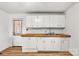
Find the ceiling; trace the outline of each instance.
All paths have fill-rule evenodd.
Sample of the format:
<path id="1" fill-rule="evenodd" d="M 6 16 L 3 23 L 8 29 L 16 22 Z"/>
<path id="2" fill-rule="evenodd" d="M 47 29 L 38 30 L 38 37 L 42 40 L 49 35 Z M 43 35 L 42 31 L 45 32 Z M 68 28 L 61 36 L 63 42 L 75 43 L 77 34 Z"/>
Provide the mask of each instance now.
<path id="1" fill-rule="evenodd" d="M 33 12 L 64 12 L 65 11 L 75 3 L 69 2 L 0 2 L 0 9 L 1 9 L 10 13 L 20 13 Z"/>

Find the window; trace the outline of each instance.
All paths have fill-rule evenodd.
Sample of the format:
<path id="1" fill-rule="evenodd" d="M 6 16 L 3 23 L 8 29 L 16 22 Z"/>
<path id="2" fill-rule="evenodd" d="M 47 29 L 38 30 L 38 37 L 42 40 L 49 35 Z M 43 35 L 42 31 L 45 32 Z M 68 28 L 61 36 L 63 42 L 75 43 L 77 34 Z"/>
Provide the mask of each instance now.
<path id="1" fill-rule="evenodd" d="M 17 35 L 22 33 L 22 20 L 16 19 L 17 20 L 13 20 L 13 35 Z"/>

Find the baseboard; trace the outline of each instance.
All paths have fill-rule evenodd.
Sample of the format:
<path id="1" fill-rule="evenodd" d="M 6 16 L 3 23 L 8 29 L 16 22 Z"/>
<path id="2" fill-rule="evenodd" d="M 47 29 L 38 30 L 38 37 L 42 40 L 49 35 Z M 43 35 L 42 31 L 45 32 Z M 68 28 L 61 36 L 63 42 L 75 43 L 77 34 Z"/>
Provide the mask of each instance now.
<path id="1" fill-rule="evenodd" d="M 74 56 L 79 56 L 79 50 L 77 49 L 70 49 L 69 52 L 70 53 Z"/>
<path id="2" fill-rule="evenodd" d="M 3 54 L 1 53 L 10 47 L 12 46 L 9 46 L 4 49 L 0 51 L 0 54 Z"/>

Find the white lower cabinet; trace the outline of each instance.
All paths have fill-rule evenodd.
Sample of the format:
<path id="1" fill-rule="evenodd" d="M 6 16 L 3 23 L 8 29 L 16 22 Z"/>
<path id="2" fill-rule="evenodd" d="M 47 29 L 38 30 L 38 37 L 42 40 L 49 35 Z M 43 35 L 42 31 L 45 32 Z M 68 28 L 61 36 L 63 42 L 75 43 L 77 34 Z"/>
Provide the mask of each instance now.
<path id="1" fill-rule="evenodd" d="M 13 44 L 13 46 L 22 46 L 22 52 L 31 52 L 44 51 L 68 51 L 69 45 L 68 46 L 69 42 L 69 39 L 68 38 L 54 37 L 16 37 L 18 36 L 14 37 Z"/>
<path id="2" fill-rule="evenodd" d="M 40 38 L 37 43 L 38 52 L 39 51 L 62 51 L 62 44 L 64 46 L 62 42 L 63 39 L 64 41 L 64 38 L 59 38 L 55 37 L 57 38 L 48 37 L 46 38 Z"/>
<path id="3" fill-rule="evenodd" d="M 48 39 L 50 38 L 41 38 L 37 41 L 37 45 L 38 51 L 49 51 L 51 47 L 51 43 L 50 42 L 52 41 Z"/>
<path id="4" fill-rule="evenodd" d="M 23 38 L 24 42 L 22 44 L 22 52 L 37 52 L 37 45 L 36 47 L 37 43 L 37 39 L 33 37 L 27 37 Z"/>
<path id="5" fill-rule="evenodd" d="M 51 51 L 61 51 L 61 44 L 62 46 L 61 41 L 63 39 L 59 38 L 51 38 Z"/>

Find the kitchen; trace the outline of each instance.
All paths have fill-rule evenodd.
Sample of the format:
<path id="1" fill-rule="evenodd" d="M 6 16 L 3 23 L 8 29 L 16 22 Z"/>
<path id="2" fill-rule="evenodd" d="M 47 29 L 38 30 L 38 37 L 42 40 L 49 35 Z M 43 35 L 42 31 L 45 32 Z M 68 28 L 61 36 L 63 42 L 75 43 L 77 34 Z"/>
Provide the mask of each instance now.
<path id="1" fill-rule="evenodd" d="M 35 52 L 40 51 L 46 51 L 44 52 L 48 51 L 46 52 L 51 51 L 68 51 L 68 46 L 70 35 L 66 34 L 63 33 L 65 32 L 61 32 L 65 29 L 65 15 L 61 14 L 56 15 L 58 14 L 49 15 L 43 14 L 44 15 L 39 15 L 35 14 L 37 15 L 27 16 L 26 17 L 26 24 L 27 28 L 26 26 L 24 33 L 22 30 L 23 34 L 19 34 L 19 36 L 18 35 L 14 36 L 14 38 L 13 45 L 16 46 L 22 46 L 22 51 L 25 52 L 30 52 L 37 51 Z M 35 30 L 35 33 L 34 31 L 30 32 L 32 31 L 30 30 Z M 57 31 L 62 31 L 58 33 Z M 20 35 L 22 37 L 19 37 Z M 42 31 L 44 32 L 39 32 Z M 34 49 L 36 50 L 33 50 Z"/>
<path id="2" fill-rule="evenodd" d="M 1 17 L 5 17 L 0 19 L 2 19 L 6 18 L 7 20 L 5 21 L 1 20 L 1 22 L 5 22 L 4 28 L 3 26 L 1 31 L 6 32 L 3 35 L 5 34 L 6 37 L 6 35 L 8 36 L 4 39 L 8 38 L 7 41 L 3 40 L 1 41 L 1 45 L 2 45 L 2 42 L 5 41 L 5 43 L 3 47 L 1 46 L 2 48 L 0 49 L 1 53 L 0 54 L 5 55 L 14 55 L 15 53 L 15 57 L 17 55 L 27 55 L 28 52 L 28 55 L 36 55 L 36 56 L 40 54 L 41 56 L 44 55 L 49 55 L 53 56 L 55 55 L 62 56 L 66 56 L 79 55 L 77 52 L 78 52 L 77 45 L 76 43 L 74 45 L 74 40 L 71 40 L 74 38 L 78 36 L 75 34 L 74 34 L 78 29 L 77 30 L 76 25 L 72 26 L 74 25 L 71 23 L 75 22 L 70 19 L 76 18 L 74 16 L 75 14 L 74 12 L 73 15 L 72 15 L 73 9 L 72 12 L 71 11 L 71 9 L 78 8 L 74 6 L 79 4 L 79 3 L 75 2 L 13 2 L 15 3 L 11 2 L 9 3 L 5 2 L 5 3 L 0 2 L 0 8 L 3 10 L 0 10 L 1 15 L 3 14 L 7 14 L 6 15 Z M 4 13 L 4 10 L 6 10 L 6 12 Z M 76 27 L 74 29 L 73 31 L 73 27 Z M 6 31 L 4 30 L 3 29 L 6 29 Z M 0 24 L 3 25 L 3 23 Z M 74 17 L 72 17 L 70 16 L 73 16 Z M 11 52 L 6 52 L 9 51 Z M 76 39 L 75 43 L 76 41 L 77 41 Z M 43 53 L 45 54 L 42 54 Z"/>

